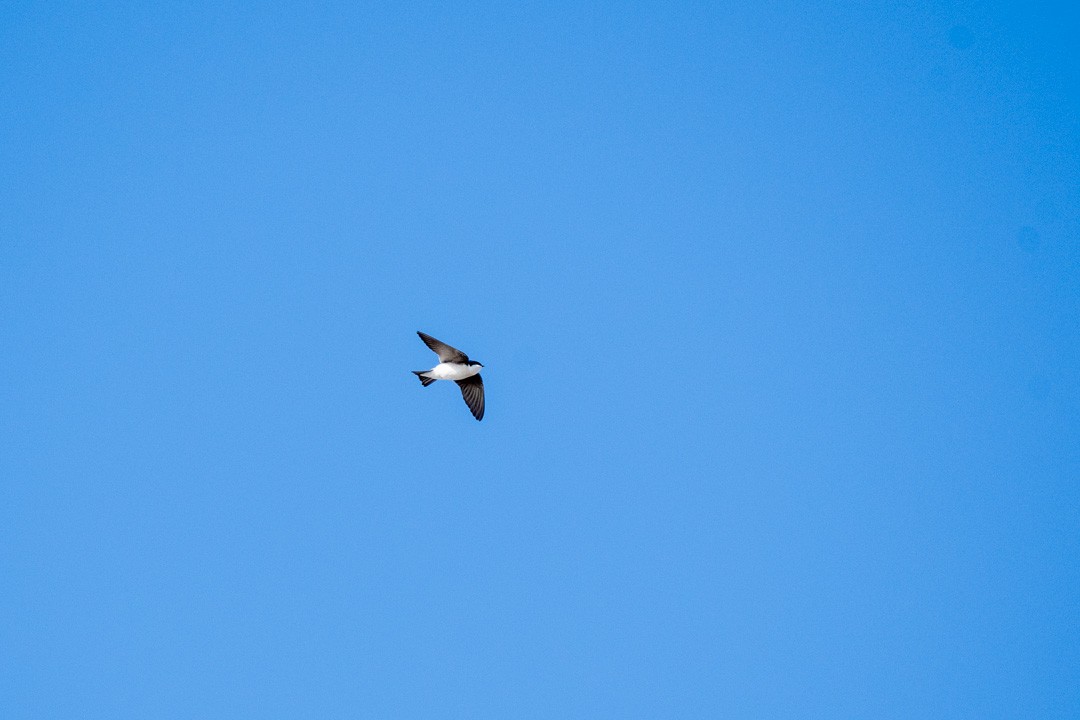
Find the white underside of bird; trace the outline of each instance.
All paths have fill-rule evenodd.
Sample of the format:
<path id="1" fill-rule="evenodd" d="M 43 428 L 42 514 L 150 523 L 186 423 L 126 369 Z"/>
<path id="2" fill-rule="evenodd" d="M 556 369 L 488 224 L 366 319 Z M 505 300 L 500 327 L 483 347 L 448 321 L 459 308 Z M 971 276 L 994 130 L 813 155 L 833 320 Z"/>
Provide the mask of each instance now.
<path id="1" fill-rule="evenodd" d="M 438 380 L 445 380 L 458 381 L 478 374 L 483 368 L 478 365 L 468 365 L 457 363 L 440 363 L 432 369 L 423 373 L 422 376 Z"/>

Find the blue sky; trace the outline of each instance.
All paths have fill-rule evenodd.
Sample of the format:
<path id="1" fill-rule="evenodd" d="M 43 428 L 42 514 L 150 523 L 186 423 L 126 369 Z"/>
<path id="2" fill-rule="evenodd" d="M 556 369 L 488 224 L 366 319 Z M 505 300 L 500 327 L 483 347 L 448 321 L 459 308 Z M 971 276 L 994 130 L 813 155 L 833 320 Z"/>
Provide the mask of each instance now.
<path id="1" fill-rule="evenodd" d="M 675 717 L 1073 718 L 1080 714 L 1080 76 L 1077 15 L 1041 3 L 844 3 L 390 4 L 8 3 L 0 11 L 0 700 L 4 718 L 642 718 Z M 452 384 L 422 388 L 410 371 L 432 364 L 417 329 L 456 345 L 486 365 L 487 418 L 475 423 Z"/>

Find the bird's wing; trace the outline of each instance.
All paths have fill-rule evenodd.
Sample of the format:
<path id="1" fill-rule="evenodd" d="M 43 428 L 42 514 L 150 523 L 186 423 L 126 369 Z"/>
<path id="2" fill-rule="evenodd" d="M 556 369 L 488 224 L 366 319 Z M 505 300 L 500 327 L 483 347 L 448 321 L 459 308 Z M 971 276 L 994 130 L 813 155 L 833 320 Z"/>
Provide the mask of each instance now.
<path id="1" fill-rule="evenodd" d="M 461 363 L 468 363 L 468 356 L 459 350 L 440 341 L 422 332 L 418 331 L 418 335 L 427 346 L 438 355 L 440 362 Z"/>
<path id="2" fill-rule="evenodd" d="M 485 398 L 483 382 L 480 375 L 475 375 L 468 378 L 456 381 L 461 390 L 463 398 L 476 420 L 482 420 L 484 416 L 485 404 Z"/>

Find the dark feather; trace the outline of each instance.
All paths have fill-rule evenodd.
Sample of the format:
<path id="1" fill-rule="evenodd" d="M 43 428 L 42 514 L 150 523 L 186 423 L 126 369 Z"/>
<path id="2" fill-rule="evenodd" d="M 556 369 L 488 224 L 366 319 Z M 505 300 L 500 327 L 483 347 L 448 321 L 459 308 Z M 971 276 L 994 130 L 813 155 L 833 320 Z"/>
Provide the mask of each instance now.
<path id="1" fill-rule="evenodd" d="M 423 373 L 428 371 L 411 371 L 416 375 L 417 375 L 422 383 L 423 388 L 437 381 L 433 378 L 425 377 Z"/>
<path id="2" fill-rule="evenodd" d="M 483 382 L 480 375 L 474 375 L 474 376 L 461 380 L 456 381 L 461 390 L 463 398 L 476 420 L 482 420 L 484 416 L 485 406 L 485 398 Z"/>
<path id="3" fill-rule="evenodd" d="M 423 342 L 433 351 L 438 355 L 440 362 L 449 363 L 456 363 L 467 364 L 469 360 L 467 355 L 459 350 L 440 341 L 422 332 L 418 331 L 417 333 Z"/>

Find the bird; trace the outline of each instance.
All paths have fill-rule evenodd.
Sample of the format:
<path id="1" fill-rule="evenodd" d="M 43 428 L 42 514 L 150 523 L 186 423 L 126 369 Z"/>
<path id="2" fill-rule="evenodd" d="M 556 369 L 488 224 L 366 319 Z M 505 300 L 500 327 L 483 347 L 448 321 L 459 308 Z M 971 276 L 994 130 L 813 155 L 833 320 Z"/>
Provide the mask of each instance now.
<path id="1" fill-rule="evenodd" d="M 461 390 L 464 401 L 477 421 L 483 420 L 485 409 L 485 398 L 483 382 L 479 372 L 484 367 L 481 363 L 469 359 L 465 353 L 422 332 L 417 330 L 418 337 L 438 356 L 440 361 L 432 370 L 412 371 L 419 378 L 424 388 L 438 380 L 454 380 Z"/>

